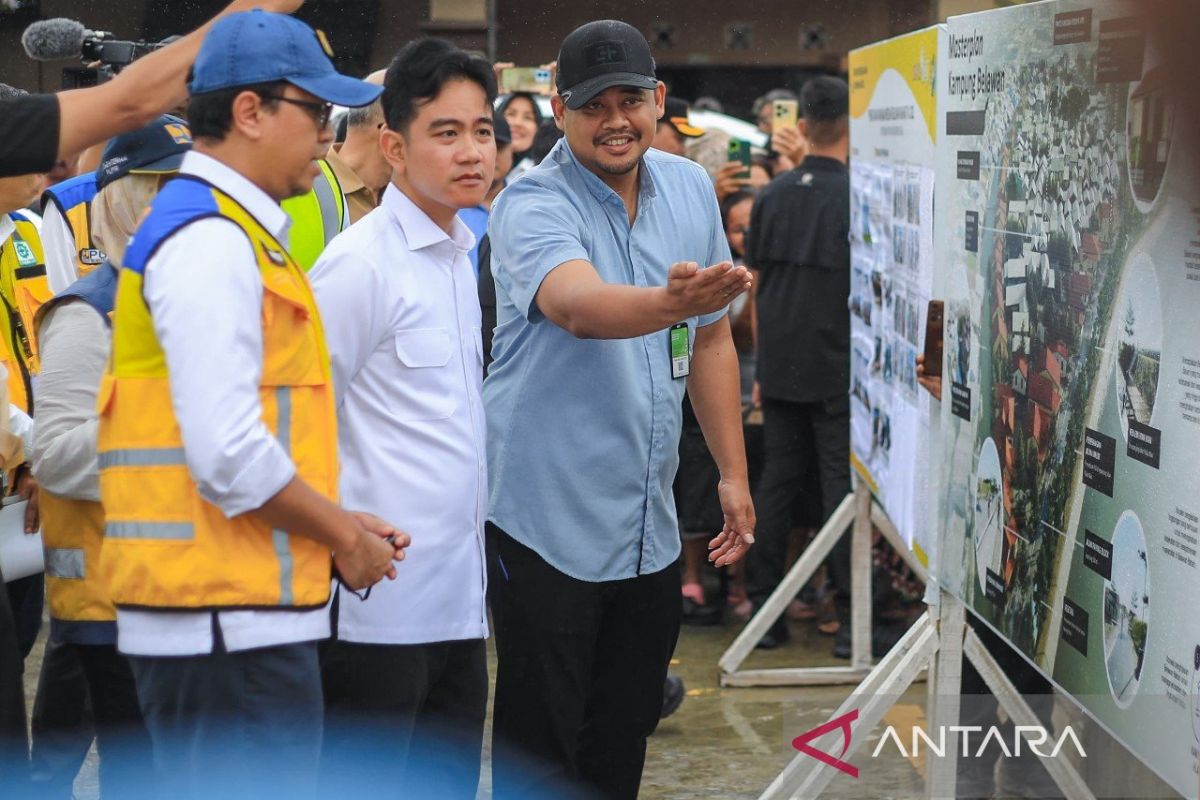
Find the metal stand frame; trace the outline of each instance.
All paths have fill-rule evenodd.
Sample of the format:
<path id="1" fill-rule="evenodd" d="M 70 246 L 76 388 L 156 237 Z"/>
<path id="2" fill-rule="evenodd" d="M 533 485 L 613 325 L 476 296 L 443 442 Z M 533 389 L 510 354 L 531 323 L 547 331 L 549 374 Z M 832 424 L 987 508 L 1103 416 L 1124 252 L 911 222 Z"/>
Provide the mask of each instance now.
<path id="1" fill-rule="evenodd" d="M 870 674 L 872 662 L 871 597 L 871 526 L 878 529 L 923 581 L 927 581 L 926 571 L 913 554 L 885 513 L 874 501 L 865 482 L 858 480 L 853 493 L 846 496 L 779 585 L 717 662 L 721 670 L 720 682 L 722 686 L 787 686 L 859 684 Z M 741 670 L 740 666 L 774 623 L 784 614 L 789 603 L 818 569 L 838 541 L 849 529 L 851 533 L 851 657 L 849 666 Z"/>
<path id="2" fill-rule="evenodd" d="M 977 637 L 965 625 L 965 609 L 958 599 L 942 590 L 938 607 L 927 611 L 833 714 L 835 719 L 858 709 L 855 733 L 841 759 L 851 759 L 866 738 L 865 733 L 875 728 L 889 709 L 927 666 L 933 670 L 930 691 L 930 728 L 947 730 L 946 753 L 958 753 L 958 733 L 951 726 L 958 724 L 962 661 L 965 656 L 978 670 L 999 702 L 1017 725 L 1040 725 L 1039 720 Z M 819 797 L 837 773 L 833 767 L 799 752 L 763 793 L 760 800 Z M 1047 771 L 1068 800 L 1094 800 L 1094 796 L 1070 761 L 1039 756 Z M 933 800 L 956 797 L 957 758 L 946 757 L 931 760 L 926 776 L 927 797 Z"/>

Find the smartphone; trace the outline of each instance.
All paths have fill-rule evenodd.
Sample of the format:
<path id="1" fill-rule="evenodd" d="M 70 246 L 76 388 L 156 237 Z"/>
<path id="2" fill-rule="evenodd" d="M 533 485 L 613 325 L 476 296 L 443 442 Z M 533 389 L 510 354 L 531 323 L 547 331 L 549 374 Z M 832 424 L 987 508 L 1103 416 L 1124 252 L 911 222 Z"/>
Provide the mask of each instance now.
<path id="1" fill-rule="evenodd" d="M 504 94 L 516 92 L 525 92 L 548 95 L 552 94 L 551 85 L 551 70 L 544 68 L 512 67 L 501 70 L 500 80 L 500 91 Z"/>
<path id="2" fill-rule="evenodd" d="M 773 100 L 772 127 L 772 136 L 776 135 L 782 128 L 793 128 L 797 126 L 799 111 L 799 105 L 797 100 Z"/>
<path id="3" fill-rule="evenodd" d="M 752 157 L 750 142 L 744 140 L 730 139 L 728 145 L 728 161 L 741 163 L 745 168 L 738 173 L 737 177 L 748 179 L 750 178 L 750 169 Z"/>
<path id="4" fill-rule="evenodd" d="M 942 377 L 944 321 L 944 303 L 940 300 L 933 300 L 928 303 L 924 350 L 924 374 L 928 377 Z"/>

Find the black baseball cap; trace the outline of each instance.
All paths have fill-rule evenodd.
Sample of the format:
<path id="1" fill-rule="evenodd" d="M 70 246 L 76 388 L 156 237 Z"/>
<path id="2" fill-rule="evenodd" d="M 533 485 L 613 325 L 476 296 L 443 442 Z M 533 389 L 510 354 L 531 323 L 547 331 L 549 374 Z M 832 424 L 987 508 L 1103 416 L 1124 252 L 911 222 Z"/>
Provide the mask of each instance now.
<path id="1" fill-rule="evenodd" d="M 655 64 L 646 38 L 633 26 L 617 20 L 602 20 L 587 23 L 576 29 L 564 39 L 558 55 L 556 87 L 567 108 L 576 110 L 605 90 L 614 86 L 625 86 L 646 89 L 656 89 Z"/>
<path id="2" fill-rule="evenodd" d="M 691 124 L 689 120 L 689 106 L 687 102 L 679 98 L 668 96 L 665 101 L 664 114 L 661 121 L 671 126 L 679 135 L 689 138 L 696 138 L 704 135 L 705 130 Z"/>

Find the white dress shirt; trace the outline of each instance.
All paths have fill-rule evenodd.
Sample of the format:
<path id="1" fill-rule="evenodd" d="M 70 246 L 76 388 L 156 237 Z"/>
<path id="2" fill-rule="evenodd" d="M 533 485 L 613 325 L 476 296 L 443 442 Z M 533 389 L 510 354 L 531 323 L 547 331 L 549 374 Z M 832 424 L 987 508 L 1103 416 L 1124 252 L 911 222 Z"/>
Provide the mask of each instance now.
<path id="1" fill-rule="evenodd" d="M 76 260 L 76 243 L 68 223 L 56 204 L 50 201 L 45 207 L 41 230 L 41 237 L 50 291 L 56 295 L 62 292 L 78 279 Z"/>
<path id="2" fill-rule="evenodd" d="M 475 240 L 469 229 L 456 217 L 449 236 L 397 188 L 388 185 L 380 206 L 333 240 L 310 273 L 331 353 L 337 400 L 342 503 L 348 508 L 373 513 L 410 534 L 413 542 L 397 567 L 398 579 L 378 583 L 365 603 L 343 589 L 339 600 L 338 637 L 355 643 L 413 644 L 487 637 L 483 532 L 487 493 L 484 416 L 481 396 L 482 370 L 481 316 L 475 275 L 467 255 Z"/>
<path id="3" fill-rule="evenodd" d="M 259 508 L 295 476 L 295 467 L 264 422 L 258 391 L 262 368 L 262 283 L 253 248 L 244 233 L 230 220 L 213 217 L 194 222 L 167 239 L 145 266 L 143 290 L 169 369 L 172 406 L 181 430 L 188 469 L 203 496 L 230 517 Z M 118 647 L 124 654 L 154 656 L 195 655 L 213 651 L 212 613 L 118 609 Z M 326 638 L 330 630 L 326 611 L 219 611 L 217 618 L 227 650 L 236 651 Z M 274 200 L 233 169 L 195 150 L 185 156 L 179 174 L 201 177 L 239 203 L 280 241 L 287 241 L 288 217 Z"/>

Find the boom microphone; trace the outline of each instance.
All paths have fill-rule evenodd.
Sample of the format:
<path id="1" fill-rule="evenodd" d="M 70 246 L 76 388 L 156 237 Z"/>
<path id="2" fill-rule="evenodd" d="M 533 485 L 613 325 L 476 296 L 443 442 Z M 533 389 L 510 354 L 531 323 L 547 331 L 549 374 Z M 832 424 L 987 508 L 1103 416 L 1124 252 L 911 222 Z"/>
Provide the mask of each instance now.
<path id="1" fill-rule="evenodd" d="M 84 25 L 77 21 L 65 18 L 55 18 L 33 22 L 22 34 L 21 41 L 25 52 L 32 60 L 47 61 L 79 58 L 88 32 Z"/>

